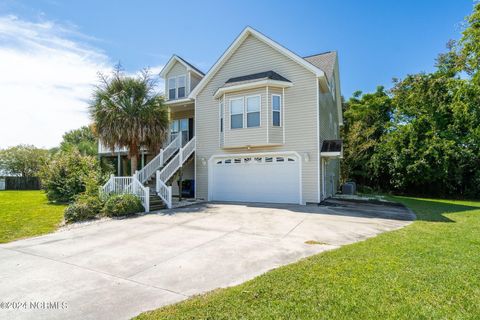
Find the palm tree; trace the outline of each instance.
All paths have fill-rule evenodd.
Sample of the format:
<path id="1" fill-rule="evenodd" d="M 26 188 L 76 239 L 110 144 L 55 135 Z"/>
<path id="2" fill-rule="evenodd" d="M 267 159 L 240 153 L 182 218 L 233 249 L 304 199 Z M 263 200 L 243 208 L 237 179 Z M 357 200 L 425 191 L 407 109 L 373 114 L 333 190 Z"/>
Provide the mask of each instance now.
<path id="1" fill-rule="evenodd" d="M 132 175 L 137 168 L 138 158 L 141 146 L 153 151 L 158 151 L 165 139 L 169 123 L 168 112 L 162 97 L 155 93 L 155 81 L 149 76 L 149 72 L 145 69 L 138 77 L 129 77 L 124 75 L 118 66 L 110 77 L 100 74 L 101 82 L 94 92 L 94 98 L 89 110 L 98 137 L 107 147 L 113 150 L 117 147 L 129 149 L 128 156 L 131 161 L 131 169 Z"/>

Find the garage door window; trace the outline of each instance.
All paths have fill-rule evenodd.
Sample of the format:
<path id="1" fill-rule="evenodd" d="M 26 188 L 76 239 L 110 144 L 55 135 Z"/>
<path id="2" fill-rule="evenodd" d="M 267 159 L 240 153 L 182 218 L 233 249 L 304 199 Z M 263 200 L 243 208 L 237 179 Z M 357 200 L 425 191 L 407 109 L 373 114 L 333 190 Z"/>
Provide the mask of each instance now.
<path id="1" fill-rule="evenodd" d="M 221 160 L 217 160 L 216 163 L 217 165 L 234 164 L 232 165 L 239 164 L 250 164 L 269 163 L 267 164 L 277 163 L 279 164 L 297 162 L 296 158 L 292 157 L 281 156 L 275 157 L 266 156 L 264 157 L 257 157 L 251 158 L 253 157 L 235 158 L 229 158 Z"/>

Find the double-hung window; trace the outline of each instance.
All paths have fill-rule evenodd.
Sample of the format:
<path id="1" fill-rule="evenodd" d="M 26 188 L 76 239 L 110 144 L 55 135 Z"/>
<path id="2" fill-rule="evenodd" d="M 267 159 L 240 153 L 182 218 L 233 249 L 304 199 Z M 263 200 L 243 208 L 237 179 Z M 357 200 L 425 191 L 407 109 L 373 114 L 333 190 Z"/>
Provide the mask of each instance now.
<path id="1" fill-rule="evenodd" d="M 233 129 L 243 128 L 244 106 L 244 99 L 242 98 L 237 98 L 235 99 L 231 99 L 230 102 L 230 128 Z"/>
<path id="2" fill-rule="evenodd" d="M 222 101 L 219 105 L 220 111 L 220 132 L 223 132 L 224 120 L 224 104 Z"/>
<path id="3" fill-rule="evenodd" d="M 281 96 L 279 95 L 272 95 L 272 122 L 273 126 L 281 126 Z"/>
<path id="4" fill-rule="evenodd" d="M 169 100 L 173 100 L 176 99 L 176 78 L 169 78 L 168 83 L 168 98 Z"/>
<path id="5" fill-rule="evenodd" d="M 185 97 L 186 89 L 186 77 L 184 76 L 180 76 L 178 77 L 177 78 L 177 97 L 178 99 L 183 98 Z"/>
<path id="6" fill-rule="evenodd" d="M 168 79 L 168 98 L 169 100 L 173 100 L 183 98 L 186 96 L 186 77 L 187 76 L 183 75 L 182 76 L 174 77 Z"/>
<path id="7" fill-rule="evenodd" d="M 252 127 L 259 127 L 260 125 L 260 106 L 261 108 L 260 96 L 251 96 L 246 98 L 246 102 L 247 122 L 247 128 Z"/>

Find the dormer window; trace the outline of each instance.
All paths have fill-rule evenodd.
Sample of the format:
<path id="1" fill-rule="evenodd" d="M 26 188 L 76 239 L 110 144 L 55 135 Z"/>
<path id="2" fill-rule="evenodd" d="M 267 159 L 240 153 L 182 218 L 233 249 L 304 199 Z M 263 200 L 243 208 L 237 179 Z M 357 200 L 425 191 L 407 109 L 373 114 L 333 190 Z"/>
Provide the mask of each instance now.
<path id="1" fill-rule="evenodd" d="M 168 83 L 168 98 L 169 100 L 173 100 L 183 98 L 186 96 L 186 77 L 187 76 L 184 75 L 180 76 L 169 78 Z"/>
<path id="2" fill-rule="evenodd" d="M 186 77 L 184 76 L 181 76 L 177 77 L 177 98 L 183 98 L 185 97 L 186 89 Z"/>

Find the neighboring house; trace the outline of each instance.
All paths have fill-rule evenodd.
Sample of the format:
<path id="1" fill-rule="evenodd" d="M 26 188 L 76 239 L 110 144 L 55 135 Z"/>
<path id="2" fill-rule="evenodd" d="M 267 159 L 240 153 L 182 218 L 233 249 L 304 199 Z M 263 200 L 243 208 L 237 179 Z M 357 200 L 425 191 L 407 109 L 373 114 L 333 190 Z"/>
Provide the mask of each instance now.
<path id="1" fill-rule="evenodd" d="M 228 48 L 206 75 L 176 54 L 170 59 L 159 75 L 165 79 L 166 104 L 169 108 L 172 121 L 169 142 L 174 141 L 134 176 L 143 184 L 156 175 L 155 184 L 151 184 L 166 203 L 170 206 L 172 193 L 179 192 L 168 185 L 176 186 L 176 172 L 182 167 L 183 179 L 194 180 L 196 198 L 205 200 L 284 203 L 318 203 L 334 194 L 338 186 L 339 170 L 339 159 L 342 154 L 342 144 L 339 138 L 339 128 L 342 124 L 340 82 L 337 52 L 328 52 L 306 57 L 301 57 L 248 26 Z"/>

